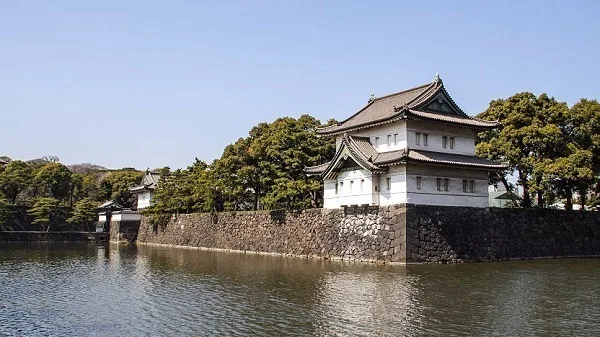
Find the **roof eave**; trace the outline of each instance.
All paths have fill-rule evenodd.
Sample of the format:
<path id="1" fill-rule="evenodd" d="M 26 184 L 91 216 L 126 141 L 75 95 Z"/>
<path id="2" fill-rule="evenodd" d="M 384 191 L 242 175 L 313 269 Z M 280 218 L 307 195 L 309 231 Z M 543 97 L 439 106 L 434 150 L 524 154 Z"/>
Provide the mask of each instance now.
<path id="1" fill-rule="evenodd" d="M 504 170 L 508 168 L 506 165 L 492 166 L 473 164 L 464 163 L 448 162 L 435 161 L 421 160 L 412 158 L 408 158 L 407 163 L 415 163 L 427 165 L 449 167 L 457 167 L 471 169 L 475 170 L 494 171 L 500 171 Z"/>
<path id="2" fill-rule="evenodd" d="M 378 126 L 386 124 L 391 123 L 404 119 L 404 114 L 406 110 L 402 109 L 396 114 L 391 117 L 375 121 L 372 121 L 368 123 L 364 123 L 360 125 L 355 126 L 346 128 L 336 129 L 335 131 L 321 132 L 317 129 L 316 131 L 318 135 L 327 136 L 334 136 L 348 132 L 360 130 Z"/>

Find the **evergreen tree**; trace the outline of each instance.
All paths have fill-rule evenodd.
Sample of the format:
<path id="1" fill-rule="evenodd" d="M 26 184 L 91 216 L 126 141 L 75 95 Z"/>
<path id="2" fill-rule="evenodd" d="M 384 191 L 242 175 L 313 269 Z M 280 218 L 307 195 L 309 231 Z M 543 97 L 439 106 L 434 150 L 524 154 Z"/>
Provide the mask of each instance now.
<path id="1" fill-rule="evenodd" d="M 46 198 L 48 197 L 38 199 L 31 209 L 28 210 L 28 212 L 34 219 L 32 224 L 41 226 L 42 231 L 49 231 L 50 229 L 51 220 L 56 211 L 59 204 L 59 200 L 52 198 Z"/>

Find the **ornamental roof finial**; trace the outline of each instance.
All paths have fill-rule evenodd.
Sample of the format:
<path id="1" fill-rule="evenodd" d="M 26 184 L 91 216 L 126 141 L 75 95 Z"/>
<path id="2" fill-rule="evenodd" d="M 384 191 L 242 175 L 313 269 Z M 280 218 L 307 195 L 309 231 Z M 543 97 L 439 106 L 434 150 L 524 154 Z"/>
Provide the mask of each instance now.
<path id="1" fill-rule="evenodd" d="M 368 103 L 370 103 L 375 100 L 375 94 L 372 92 L 368 101 Z"/>
<path id="2" fill-rule="evenodd" d="M 435 78 L 435 82 L 439 82 L 440 80 L 439 72 L 436 72 Z"/>

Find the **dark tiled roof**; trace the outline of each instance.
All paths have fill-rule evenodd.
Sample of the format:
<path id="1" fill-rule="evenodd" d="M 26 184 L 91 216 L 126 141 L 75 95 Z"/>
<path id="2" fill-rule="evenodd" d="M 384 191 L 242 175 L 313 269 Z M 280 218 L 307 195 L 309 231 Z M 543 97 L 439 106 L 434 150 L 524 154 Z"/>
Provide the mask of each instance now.
<path id="1" fill-rule="evenodd" d="M 401 119 L 416 117 L 434 120 L 441 122 L 482 128 L 498 126 L 496 122 L 491 122 L 483 121 L 470 117 L 460 109 L 452 99 L 445 89 L 441 80 L 436 77 L 436 80 L 430 83 L 382 97 L 376 98 L 368 103 L 365 107 L 349 118 L 337 124 L 317 129 L 317 133 L 325 135 L 333 135 L 345 132 L 374 126 L 395 121 Z M 442 95 L 447 98 L 448 103 L 452 106 L 455 113 L 451 115 L 447 114 L 419 111 L 427 104 L 428 100 L 437 97 L 438 94 Z"/>
<path id="2" fill-rule="evenodd" d="M 440 152 L 416 150 L 409 150 L 407 158 L 410 161 L 423 162 L 435 164 L 480 168 L 491 169 L 503 169 L 507 168 L 507 164 L 498 163 L 481 157 L 465 155 L 445 153 Z"/>
<path id="3" fill-rule="evenodd" d="M 375 160 L 374 161 L 375 164 L 380 165 L 387 165 L 404 160 L 406 156 L 406 151 L 404 150 L 399 150 L 395 151 L 392 151 L 379 153 Z"/>
<path id="4" fill-rule="evenodd" d="M 311 175 L 328 174 L 337 166 L 342 162 L 343 153 L 349 152 L 350 156 L 357 164 L 366 169 L 372 171 L 381 169 L 372 162 L 378 154 L 369 141 L 368 138 L 358 137 L 353 137 L 345 134 L 339 147 L 333 159 L 329 162 L 315 166 L 305 168 L 304 173 Z"/>
<path id="5" fill-rule="evenodd" d="M 101 209 L 106 209 L 110 208 L 115 209 L 122 209 L 123 207 L 114 200 L 109 200 L 111 201 L 107 201 L 96 208 Z"/>
<path id="6" fill-rule="evenodd" d="M 497 170 L 506 169 L 508 165 L 494 162 L 484 158 L 473 156 L 439 152 L 418 150 L 400 150 L 384 152 L 379 153 L 370 143 L 368 139 L 363 137 L 353 137 L 345 133 L 341 144 L 332 161 L 315 166 L 305 168 L 305 173 L 309 175 L 321 175 L 325 176 L 330 175 L 333 170 L 338 167 L 344 150 L 347 149 L 354 161 L 362 167 L 370 171 L 376 171 L 385 172 L 388 166 L 400 163 L 412 162 L 416 162 L 440 165 L 465 167 L 482 169 Z"/>
<path id="7" fill-rule="evenodd" d="M 155 189 L 158 185 L 159 179 L 160 181 L 160 176 L 158 172 L 150 171 L 148 169 L 142 179 L 141 184 L 134 187 L 130 188 L 130 192 L 139 192 L 150 189 L 151 190 Z"/>
<path id="8" fill-rule="evenodd" d="M 459 124 L 476 127 L 487 128 L 493 128 L 498 127 L 499 123 L 495 121 L 487 121 L 475 118 L 463 118 L 454 116 L 422 111 L 414 110 L 410 110 L 406 113 L 407 117 L 411 115 L 425 119 L 434 120 L 442 122 L 446 122 L 454 124 Z"/>
<path id="9" fill-rule="evenodd" d="M 305 168 L 304 172 L 309 175 L 317 175 L 321 173 L 329 166 L 331 162 L 327 162 L 319 165 L 307 167 Z"/>

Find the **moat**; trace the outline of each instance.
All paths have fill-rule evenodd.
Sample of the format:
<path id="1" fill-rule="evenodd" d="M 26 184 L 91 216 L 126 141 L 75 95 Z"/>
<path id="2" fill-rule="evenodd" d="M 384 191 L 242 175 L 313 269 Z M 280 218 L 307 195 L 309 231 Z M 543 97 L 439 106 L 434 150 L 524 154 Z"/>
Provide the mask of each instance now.
<path id="1" fill-rule="evenodd" d="M 270 335 L 352 335 L 356 336 L 441 335 L 600 335 L 600 259 L 565 259 L 441 265 L 383 265 L 206 251 L 146 246 L 119 247 L 114 245 L 76 244 L 3 244 L 0 250 L 0 335 L 104 336 L 113 335 Z"/>

